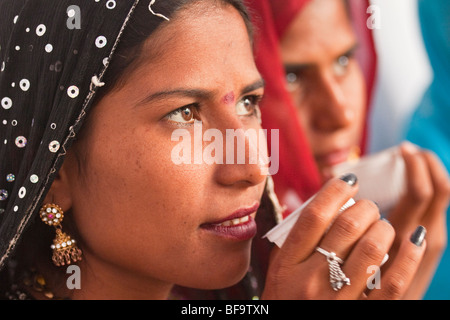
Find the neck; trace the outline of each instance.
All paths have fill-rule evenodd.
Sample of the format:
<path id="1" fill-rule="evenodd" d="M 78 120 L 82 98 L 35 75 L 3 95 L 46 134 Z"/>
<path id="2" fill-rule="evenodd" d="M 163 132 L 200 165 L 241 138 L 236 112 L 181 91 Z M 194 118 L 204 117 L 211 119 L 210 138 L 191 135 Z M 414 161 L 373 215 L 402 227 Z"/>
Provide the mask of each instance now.
<path id="1" fill-rule="evenodd" d="M 73 287 L 68 289 L 69 286 L 65 286 L 65 292 L 58 296 L 67 296 L 71 299 L 76 300 L 163 300 L 167 299 L 173 286 L 172 284 L 168 283 L 129 270 L 95 258 L 95 257 L 87 255 L 85 251 L 85 259 L 78 263 L 79 269 L 78 269 L 80 284 L 79 289 Z M 68 284 L 74 284 L 75 272 L 68 272 L 66 279 Z"/>

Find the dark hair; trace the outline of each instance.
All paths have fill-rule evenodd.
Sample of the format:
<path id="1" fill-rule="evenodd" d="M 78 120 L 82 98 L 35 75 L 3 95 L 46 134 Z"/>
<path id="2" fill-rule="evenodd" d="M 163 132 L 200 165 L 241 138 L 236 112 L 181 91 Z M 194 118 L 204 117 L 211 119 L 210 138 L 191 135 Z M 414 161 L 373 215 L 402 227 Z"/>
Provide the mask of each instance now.
<path id="1" fill-rule="evenodd" d="M 97 92 L 94 100 L 93 107 L 107 94 L 121 85 L 125 79 L 128 71 L 139 66 L 142 51 L 145 41 L 161 27 L 165 24 L 165 19 L 149 19 L 148 2 L 141 1 L 137 6 L 129 22 L 122 35 L 115 53 L 102 80 L 106 85 Z M 64 288 L 65 282 L 61 279 L 66 274 L 51 263 L 51 256 L 50 245 L 55 231 L 42 223 L 37 215 L 23 236 L 23 239 L 17 247 L 16 253 L 12 257 L 0 274 L 0 293 L 7 291 L 11 281 L 16 281 L 16 276 L 30 267 L 41 267 L 47 275 L 51 275 L 53 281 L 60 284 L 60 289 Z M 252 29 L 250 19 L 245 6 L 241 0 L 163 0 L 155 3 L 151 8 L 155 11 L 172 20 L 182 9 L 198 4 L 208 2 L 215 6 L 225 6 L 230 5 L 238 11 L 244 20 L 249 36 L 249 40 L 252 41 Z M 64 220 L 64 229 L 76 239 L 78 233 L 69 213 Z M 82 156 L 75 149 L 74 153 L 77 159 L 80 170 L 86 165 Z M 78 136 L 77 140 L 82 140 L 89 122 L 89 116 Z M 205 6 L 198 6 L 200 11 Z"/>

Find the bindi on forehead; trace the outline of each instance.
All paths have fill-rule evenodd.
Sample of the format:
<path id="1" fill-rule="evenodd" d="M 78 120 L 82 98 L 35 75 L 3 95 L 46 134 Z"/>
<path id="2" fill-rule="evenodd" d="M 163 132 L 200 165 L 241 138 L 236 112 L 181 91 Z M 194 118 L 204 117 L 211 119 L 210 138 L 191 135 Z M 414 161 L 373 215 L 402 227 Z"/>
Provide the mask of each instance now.
<path id="1" fill-rule="evenodd" d="M 235 101 L 235 95 L 233 91 L 232 91 L 228 93 L 222 98 L 222 102 L 225 104 L 230 105 L 228 104 L 233 104 Z"/>

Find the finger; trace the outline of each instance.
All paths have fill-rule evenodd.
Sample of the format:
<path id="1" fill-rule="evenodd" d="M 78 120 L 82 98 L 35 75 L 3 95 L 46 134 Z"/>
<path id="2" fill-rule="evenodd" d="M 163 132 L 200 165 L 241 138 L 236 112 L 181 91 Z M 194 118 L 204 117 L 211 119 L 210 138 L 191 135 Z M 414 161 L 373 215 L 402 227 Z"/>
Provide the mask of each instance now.
<path id="1" fill-rule="evenodd" d="M 362 292 L 366 289 L 368 280 L 372 273 L 371 274 L 372 267 L 379 267 L 390 248 L 395 238 L 395 232 L 392 226 L 384 220 L 377 220 L 360 239 L 351 252 L 343 265 L 342 269 L 349 279 L 350 279 L 352 288 L 348 287 L 343 288 L 343 290 L 350 291 L 360 294 Z"/>
<path id="2" fill-rule="evenodd" d="M 407 180 L 406 181 L 406 190 L 405 194 L 400 200 L 396 207 L 390 213 L 388 219 L 395 225 L 404 225 L 404 212 L 408 212 L 408 220 L 415 225 L 419 222 L 431 201 L 433 196 L 433 185 L 431 180 L 427 162 L 422 154 L 417 147 L 410 143 L 404 143 L 401 147 L 402 156 L 403 156 L 405 164 Z"/>
<path id="3" fill-rule="evenodd" d="M 373 201 L 366 200 L 361 200 L 338 216 L 321 242 L 320 247 L 329 252 L 335 252 L 341 259 L 345 259 L 355 244 L 364 233 L 370 228 L 373 223 L 377 222 L 380 218 L 380 214 L 378 208 Z"/>
<path id="4" fill-rule="evenodd" d="M 398 253 L 388 270 L 384 271 L 381 280 L 381 288 L 378 290 L 373 290 L 369 295 L 369 299 L 385 299 L 389 300 L 400 299 L 404 296 L 411 284 L 414 278 L 414 276 L 421 262 L 426 246 L 426 242 L 424 239 L 426 231 L 423 227 L 418 227 L 409 240 L 405 238 L 401 245 Z"/>
<path id="5" fill-rule="evenodd" d="M 445 168 L 442 163 L 436 155 L 431 152 L 424 152 L 424 158 L 428 165 L 429 172 L 431 179 L 433 187 L 433 198 L 427 211 L 427 215 L 423 217 L 422 224 L 427 225 L 438 219 L 442 216 L 442 213 L 446 211 L 449 204 L 450 194 L 450 183 L 449 176 Z"/>
<path id="6" fill-rule="evenodd" d="M 305 259 L 313 253 L 315 248 L 342 206 L 357 193 L 358 189 L 356 185 L 356 176 L 352 175 L 346 175 L 339 179 L 338 178 L 332 179 L 326 183 L 324 187 L 317 193 L 315 197 L 303 210 L 280 250 L 280 255 L 282 255 L 286 263 L 295 264 Z"/>

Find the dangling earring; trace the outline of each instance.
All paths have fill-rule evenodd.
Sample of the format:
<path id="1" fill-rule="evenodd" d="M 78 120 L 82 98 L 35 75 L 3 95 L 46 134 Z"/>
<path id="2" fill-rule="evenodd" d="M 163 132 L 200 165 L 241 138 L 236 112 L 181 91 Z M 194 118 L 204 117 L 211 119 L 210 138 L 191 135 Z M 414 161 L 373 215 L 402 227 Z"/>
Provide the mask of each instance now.
<path id="1" fill-rule="evenodd" d="M 350 151 L 347 161 L 351 161 L 355 162 L 358 161 L 361 155 L 361 150 L 359 146 L 353 146 Z"/>
<path id="2" fill-rule="evenodd" d="M 274 213 L 275 219 L 277 224 L 281 223 L 283 219 L 283 213 L 285 209 L 280 203 L 278 198 L 274 190 L 274 184 L 272 176 L 269 175 L 267 178 L 265 189 L 269 198 L 271 201 L 274 208 Z"/>
<path id="3" fill-rule="evenodd" d="M 62 231 L 61 223 L 64 217 L 64 213 L 62 209 L 58 205 L 54 204 L 46 204 L 40 208 L 40 217 L 42 221 L 48 225 L 55 227 L 56 231 L 56 236 L 51 247 L 53 251 L 52 262 L 57 266 L 62 266 L 71 264 L 81 260 L 82 252 L 77 246 L 74 240 L 68 235 Z"/>

